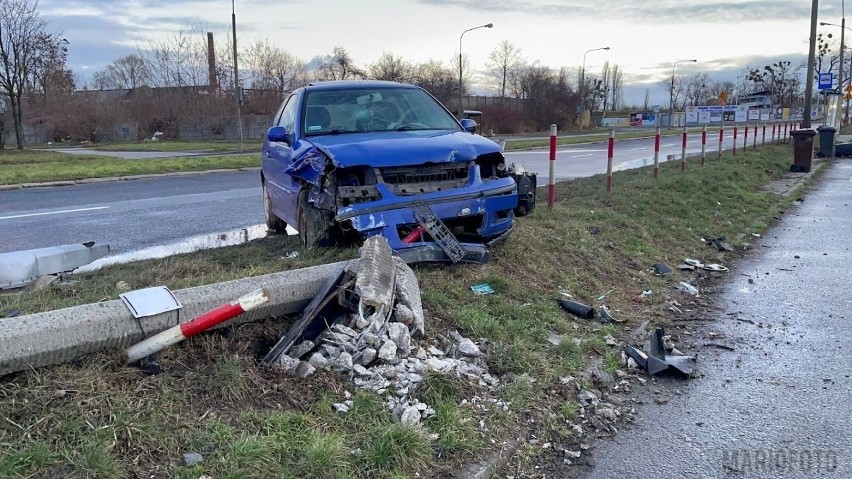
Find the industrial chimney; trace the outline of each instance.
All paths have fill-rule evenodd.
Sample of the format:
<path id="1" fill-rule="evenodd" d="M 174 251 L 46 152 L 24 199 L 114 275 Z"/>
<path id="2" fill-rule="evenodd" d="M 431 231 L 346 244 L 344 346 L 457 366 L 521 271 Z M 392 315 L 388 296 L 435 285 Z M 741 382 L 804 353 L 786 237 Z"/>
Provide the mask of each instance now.
<path id="1" fill-rule="evenodd" d="M 219 89 L 216 71 L 216 63 L 213 33 L 208 31 L 207 35 L 208 53 L 208 69 L 209 81 L 208 83 L 211 90 L 216 91 Z"/>

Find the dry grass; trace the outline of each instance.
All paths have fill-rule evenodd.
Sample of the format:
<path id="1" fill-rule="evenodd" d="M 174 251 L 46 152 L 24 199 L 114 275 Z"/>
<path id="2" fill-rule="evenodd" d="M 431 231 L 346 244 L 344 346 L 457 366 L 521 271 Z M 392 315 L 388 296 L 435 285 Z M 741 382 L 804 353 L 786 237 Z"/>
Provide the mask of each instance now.
<path id="1" fill-rule="evenodd" d="M 479 266 L 427 266 L 416 268 L 430 318 L 426 331 L 438 335 L 453 327 L 474 338 L 481 338 L 491 371 L 505 376 L 498 396 L 511 404 L 510 412 L 475 413 L 458 399 L 473 393 L 466 386 L 431 377 L 420 393 L 441 412 L 425 426 L 441 434 L 437 443 L 392 423 L 379 397 L 359 393 L 354 410 L 342 417 L 333 413 L 330 404 L 341 400 L 346 381 L 330 373 L 305 382 L 258 366 L 256 359 L 285 331 L 287 323 L 275 320 L 226 329 L 191 340 L 162 354 L 163 374 L 149 378 L 121 365 L 115 352 L 99 353 L 74 364 L 45 368 L 4 378 L 0 389 L 0 477 L 189 477 L 388 477 L 435 476 L 484 451 L 478 421 L 483 417 L 492 437 L 531 416 L 541 426 L 534 432 L 542 442 L 555 435 L 549 418 L 576 415 L 574 392 L 561 385 L 558 378 L 575 372 L 593 358 L 614 369 L 615 353 L 603 341 L 604 334 L 623 335 L 624 327 L 604 326 L 570 318 L 555 305 L 561 291 L 569 291 L 577 300 L 590 303 L 612 289 L 605 302 L 628 325 L 642 321 L 665 322 L 670 286 L 683 279 L 679 272 L 663 279 L 648 272 L 650 264 L 664 261 L 675 267 L 685 256 L 729 264 L 738 253 L 721 254 L 699 241 L 703 235 L 724 235 L 737 247 L 753 232 L 763 232 L 790 200 L 761 191 L 761 186 L 783 174 L 791 160 L 790 147 L 774 146 L 679 172 L 676 164 L 663 164 L 661 181 L 653 181 L 647 168 L 616 173 L 614 194 L 606 195 L 602 176 L 559 184 L 556 209 L 540 208 L 519 222 L 511 240 L 495 250 L 491 264 Z M 351 256 L 353 250 L 331 250 L 322 255 L 301 254 L 300 262 L 287 265 L 279 258 L 293 246 L 288 239 L 272 239 L 243 246 L 111 269 L 99 275 L 82 275 L 74 293 L 54 298 L 51 292 L 26 307 L 35 309 L 87 301 L 99 296 L 115 298 L 114 281 L 134 278 L 133 288 L 164 281 L 172 287 L 266 272 L 266 268 L 292 267 Z M 205 455 L 204 463 L 191 467 L 180 466 L 181 454 L 191 450 Z M 468 286 L 487 280 L 497 292 L 492 296 L 473 296 Z M 545 340 L 550 332 L 581 338 L 579 347 L 572 340 L 555 347 Z M 655 292 L 650 301 L 639 301 L 638 292 L 649 289 Z M 1 298 L 0 310 L 15 305 Z"/>

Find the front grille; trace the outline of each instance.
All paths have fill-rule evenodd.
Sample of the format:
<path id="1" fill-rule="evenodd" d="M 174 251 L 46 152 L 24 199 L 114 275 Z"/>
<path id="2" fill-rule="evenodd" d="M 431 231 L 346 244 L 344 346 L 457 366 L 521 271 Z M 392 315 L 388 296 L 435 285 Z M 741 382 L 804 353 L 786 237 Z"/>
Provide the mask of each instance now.
<path id="1" fill-rule="evenodd" d="M 471 165 L 468 163 L 454 163 L 450 164 L 381 168 L 381 174 L 385 184 L 400 185 L 422 183 L 438 183 L 452 181 L 463 181 L 468 179 Z"/>

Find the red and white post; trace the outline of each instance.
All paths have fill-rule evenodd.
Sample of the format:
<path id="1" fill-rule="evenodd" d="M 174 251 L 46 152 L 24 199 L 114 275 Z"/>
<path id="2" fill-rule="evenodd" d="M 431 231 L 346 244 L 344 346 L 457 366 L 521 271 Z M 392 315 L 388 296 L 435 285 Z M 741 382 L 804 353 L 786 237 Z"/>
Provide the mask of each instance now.
<path id="1" fill-rule="evenodd" d="M 735 122 L 733 133 L 733 141 L 732 152 L 732 156 L 736 156 L 737 141 L 738 133 L 738 128 L 736 123 Z"/>
<path id="2" fill-rule="evenodd" d="M 774 143 L 775 143 L 776 131 L 777 124 L 773 122 L 772 127 L 772 131 L 771 142 Z"/>
<path id="3" fill-rule="evenodd" d="M 549 170 L 548 202 L 548 208 L 553 209 L 555 202 L 555 166 L 556 158 L 557 136 L 557 124 L 550 124 L 550 147 Z"/>
<path id="4" fill-rule="evenodd" d="M 661 129 L 657 127 L 655 136 L 654 159 L 653 177 L 658 180 L 659 172 L 659 161 L 661 138 Z"/>
<path id="5" fill-rule="evenodd" d="M 744 154 L 747 150 L 748 142 L 749 130 L 750 128 L 748 123 L 746 123 L 744 128 L 743 143 L 743 149 L 742 147 Z"/>
<path id="6" fill-rule="evenodd" d="M 719 133 L 718 154 L 718 159 L 721 160 L 723 150 L 724 134 L 724 121 L 720 126 Z"/>
<path id="7" fill-rule="evenodd" d="M 686 161 L 687 139 L 687 127 L 684 125 L 682 133 L 682 151 L 681 162 L 680 167 L 681 165 L 681 171 L 686 171 Z"/>
<path id="8" fill-rule="evenodd" d="M 756 151 L 757 145 L 758 127 L 759 126 L 755 125 L 753 131 L 753 151 Z"/>
<path id="9" fill-rule="evenodd" d="M 789 122 L 784 124 L 784 143 L 787 143 L 787 136 L 789 124 Z"/>
<path id="10" fill-rule="evenodd" d="M 706 124 L 702 129 L 701 144 L 702 145 L 701 150 L 701 155 L 700 164 L 702 167 L 705 165 L 706 155 L 706 151 L 707 129 Z"/>
<path id="11" fill-rule="evenodd" d="M 761 146 L 765 146 L 766 142 L 765 143 L 766 136 L 766 132 L 767 128 L 766 123 L 764 123 L 762 129 L 762 139 Z"/>
<path id="12" fill-rule="evenodd" d="M 615 134 L 615 130 L 611 128 L 610 132 L 608 144 L 608 151 L 607 174 L 607 178 L 606 189 L 607 193 L 610 193 L 612 189 L 612 184 L 614 149 Z"/>
<path id="13" fill-rule="evenodd" d="M 270 299 L 269 293 L 264 289 L 259 289 L 233 301 L 209 311 L 185 323 L 180 324 L 159 333 L 131 346 L 126 352 L 128 363 L 134 363 L 188 338 L 210 329 L 243 313 L 267 303 Z"/>

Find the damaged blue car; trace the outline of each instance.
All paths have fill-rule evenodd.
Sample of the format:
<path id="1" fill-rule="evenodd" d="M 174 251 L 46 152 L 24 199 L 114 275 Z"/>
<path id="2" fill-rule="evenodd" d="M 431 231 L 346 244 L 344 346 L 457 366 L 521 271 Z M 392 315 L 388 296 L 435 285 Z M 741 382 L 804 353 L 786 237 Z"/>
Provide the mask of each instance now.
<path id="1" fill-rule="evenodd" d="M 528 213 L 535 205 L 535 176 L 511 172 L 497 143 L 475 134 L 476 122 L 466 119 L 459 121 L 442 105 L 422 88 L 399 83 L 376 81 L 337 81 L 312 84 L 290 93 L 275 116 L 263 144 L 261 176 L 267 227 L 281 232 L 290 224 L 299 232 L 300 242 L 307 247 L 382 235 L 406 261 L 445 261 L 448 257 L 442 231 L 457 239 L 470 261 L 487 261 L 487 247 L 510 234 L 515 216 Z"/>

